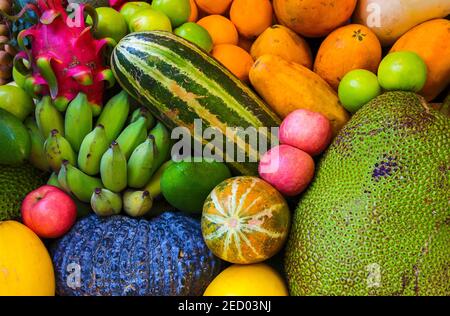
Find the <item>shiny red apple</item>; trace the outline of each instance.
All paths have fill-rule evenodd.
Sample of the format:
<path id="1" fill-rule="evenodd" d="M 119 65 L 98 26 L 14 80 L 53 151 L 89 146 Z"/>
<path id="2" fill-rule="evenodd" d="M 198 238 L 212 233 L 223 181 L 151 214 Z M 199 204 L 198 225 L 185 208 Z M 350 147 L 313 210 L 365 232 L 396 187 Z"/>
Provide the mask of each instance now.
<path id="1" fill-rule="evenodd" d="M 62 236 L 72 227 L 75 222 L 77 214 L 76 204 L 68 194 L 55 186 L 45 185 L 29 193 L 23 201 L 21 209 L 23 223 L 32 230 L 39 236 L 43 238 L 57 238 Z"/>

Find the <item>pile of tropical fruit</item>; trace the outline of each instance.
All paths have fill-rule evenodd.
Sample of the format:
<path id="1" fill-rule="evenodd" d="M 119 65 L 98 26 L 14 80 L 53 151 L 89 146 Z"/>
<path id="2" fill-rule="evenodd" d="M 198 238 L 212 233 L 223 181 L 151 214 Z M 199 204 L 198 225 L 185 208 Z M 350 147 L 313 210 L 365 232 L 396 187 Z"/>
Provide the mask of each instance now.
<path id="1" fill-rule="evenodd" d="M 6 0 L 1 3 L 0 96 L 0 295 L 450 295 L 448 268 L 450 263 L 450 36 L 450 1 L 332 0 L 157 0 L 141 2 L 95 0 Z"/>

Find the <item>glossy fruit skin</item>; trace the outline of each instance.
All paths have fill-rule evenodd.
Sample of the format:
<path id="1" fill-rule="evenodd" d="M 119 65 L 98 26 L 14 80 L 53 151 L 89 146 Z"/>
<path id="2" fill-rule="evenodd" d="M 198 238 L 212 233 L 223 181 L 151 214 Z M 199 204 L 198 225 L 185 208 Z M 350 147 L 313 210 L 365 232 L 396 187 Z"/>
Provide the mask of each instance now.
<path id="1" fill-rule="evenodd" d="M 226 12 L 233 0 L 213 0 L 215 1 L 207 0 L 195 0 L 196 3 L 199 9 L 207 13 L 212 14 L 222 14 Z"/>
<path id="2" fill-rule="evenodd" d="M 434 19 L 421 24 L 413 28 L 398 39 L 392 48 L 390 52 L 401 51 L 412 51 L 417 53 L 426 63 L 428 71 L 427 82 L 423 88 L 419 93 L 428 101 L 433 101 L 450 83 L 450 57 L 450 20 L 446 19 Z"/>
<path id="3" fill-rule="evenodd" d="M 30 136 L 26 128 L 18 118 L 12 114 L 0 108 L 0 146 L 1 150 L 0 155 L 0 164 L 11 165 L 18 165 L 23 163 L 29 157 L 31 149 L 31 141 Z"/>
<path id="4" fill-rule="evenodd" d="M 133 2 L 128 2 L 123 5 L 120 10 L 120 14 L 123 16 L 128 26 L 128 23 L 129 25 L 131 19 L 134 14 L 145 9 L 147 9 L 151 8 L 151 4 L 141 1 L 131 1 Z"/>
<path id="5" fill-rule="evenodd" d="M 34 107 L 34 103 L 32 99 L 22 88 L 10 85 L 4 85 L 0 87 L 0 108 L 4 109 L 17 117 L 21 122 L 33 111 Z"/>
<path id="6" fill-rule="evenodd" d="M 203 241 L 198 220 L 179 213 L 166 212 L 152 220 L 136 219 L 118 215 L 106 218 L 100 218 L 94 214 L 78 221 L 69 233 L 55 243 L 52 249 L 52 257 L 55 268 L 57 293 L 63 296 L 126 296 L 154 296 L 169 295 L 192 296 L 201 295 L 220 270 L 221 261 L 214 257 Z M 81 265 L 81 287 L 71 287 L 66 282 L 71 273 L 66 266 L 71 263 Z"/>
<path id="7" fill-rule="evenodd" d="M 0 296 L 55 296 L 55 280 L 53 266 L 48 252 L 44 245 L 37 235 L 23 224 L 15 221 L 5 221 L 0 223 L 0 262 L 0 292 Z"/>
<path id="8" fill-rule="evenodd" d="M 231 177 L 231 173 L 225 164 L 220 162 L 208 162 L 204 160 L 200 162 L 186 162 L 188 161 L 175 162 L 168 167 L 164 172 L 161 179 L 161 187 L 162 193 L 168 202 L 180 210 L 189 213 L 194 213 L 199 214 L 202 212 L 203 204 L 208 195 L 215 186 L 226 179 Z"/>
<path id="9" fill-rule="evenodd" d="M 191 22 L 187 22 L 176 29 L 174 31 L 175 34 L 195 44 L 204 50 L 209 53 L 213 47 L 213 41 L 207 30 L 201 26 L 195 23 Z"/>
<path id="10" fill-rule="evenodd" d="M 244 176 L 231 178 L 222 182 L 213 189 L 204 204 L 201 223 L 203 237 L 207 245 L 216 256 L 228 262 L 239 264 L 249 264 L 261 262 L 270 258 L 280 251 L 284 244 L 290 227 L 290 213 L 289 208 L 284 198 L 273 186 L 257 177 Z"/>
<path id="11" fill-rule="evenodd" d="M 97 28 L 94 33 L 94 36 L 99 39 L 108 37 L 113 39 L 117 42 L 127 34 L 127 24 L 124 17 L 117 11 L 110 7 L 100 7 L 96 9 L 98 17 L 98 21 Z M 92 20 L 88 17 L 87 22 L 88 24 L 92 24 Z"/>
<path id="12" fill-rule="evenodd" d="M 235 45 L 226 44 L 215 45 L 211 53 L 213 57 L 219 61 L 237 77 L 241 80 L 245 82 L 249 82 L 249 73 L 254 61 L 250 54 L 240 47 Z"/>
<path id="13" fill-rule="evenodd" d="M 288 296 L 289 294 L 287 287 L 283 278 L 276 270 L 266 264 L 260 263 L 261 264 L 241 265 L 232 265 L 221 272 L 210 284 L 204 293 L 204 296 Z"/>
<path id="14" fill-rule="evenodd" d="M 345 109 L 352 113 L 355 113 L 364 105 L 376 97 L 381 94 L 382 90 L 379 84 L 377 76 L 373 73 L 367 70 L 361 69 L 351 71 L 344 76 L 339 85 L 338 92 L 339 98 L 341 103 Z"/>
<path id="15" fill-rule="evenodd" d="M 141 10 L 133 15 L 130 20 L 129 24 L 129 28 L 130 32 L 135 32 L 152 31 L 156 30 L 172 32 L 172 28 L 170 20 L 165 14 L 152 8 Z"/>
<path id="16" fill-rule="evenodd" d="M 282 193 L 287 196 L 296 196 L 306 189 L 314 177 L 315 167 L 314 161 L 309 154 L 297 148 L 287 145 L 281 145 L 273 148 L 262 156 L 259 166 L 259 171 L 260 177 L 272 185 Z"/>
<path id="17" fill-rule="evenodd" d="M 332 135 L 332 129 L 329 120 L 323 115 L 317 112 L 300 109 L 289 114 L 283 121 L 280 127 L 279 133 L 280 143 L 292 146 L 304 151 L 313 156 L 319 155 L 327 148 L 331 141 Z"/>
<path id="18" fill-rule="evenodd" d="M 349 72 L 356 69 L 365 69 L 370 71 L 376 73 L 382 58 L 382 50 L 380 42 L 375 34 L 368 28 L 359 24 L 351 24 L 339 28 L 330 33 L 322 43 L 317 54 L 314 64 L 314 71 L 326 81 L 333 89 L 337 91 L 341 79 Z"/>
<path id="19" fill-rule="evenodd" d="M 195 2 L 195 0 L 189 0 L 190 2 L 190 15 L 188 19 L 188 22 L 196 22 L 198 19 L 198 10 L 197 6 Z"/>
<path id="20" fill-rule="evenodd" d="M 189 0 L 152 0 L 152 8 L 162 12 L 168 16 L 170 20 L 173 27 L 176 27 L 184 23 L 188 22 L 190 16 L 190 12 L 191 8 Z"/>
<path id="21" fill-rule="evenodd" d="M 380 64 L 378 71 L 378 78 L 380 86 L 384 89 L 390 91 L 396 90 L 416 92 L 420 91 L 425 85 L 427 78 L 427 67 L 424 61 L 417 53 L 406 51 L 399 52 L 394 52 L 387 55 Z"/>
<path id="22" fill-rule="evenodd" d="M 244 128 L 276 127 L 282 122 L 250 88 L 239 80 L 228 70 L 203 50 L 195 45 L 180 37 L 167 32 L 154 31 L 150 32 L 130 34 L 123 39 L 115 48 L 111 59 L 113 71 L 122 87 L 133 97 L 140 100 L 141 104 L 148 108 L 153 115 L 158 118 L 170 129 L 181 127 L 188 129 L 191 135 L 195 135 L 194 124 L 196 119 L 201 119 L 204 123 L 201 127 L 212 126 L 222 137 L 226 137 L 226 126 L 238 126 Z M 228 137 L 227 141 L 235 143 L 239 149 L 235 151 L 246 155 L 245 162 L 238 162 L 237 158 L 220 154 L 236 174 L 257 175 L 257 170 L 256 157 L 253 153 L 259 151 L 258 147 L 248 142 L 244 149 L 241 142 L 236 142 L 236 137 Z M 267 144 L 276 140 L 276 135 L 268 128 L 267 139 Z M 197 110 L 192 108 L 191 95 L 199 95 L 195 102 Z M 188 98 L 179 98 L 179 92 L 186 89 Z M 203 145 L 207 145 L 208 141 L 203 140 Z M 145 76 L 140 75 L 144 68 Z M 175 81 L 181 84 L 174 85 Z M 222 97 L 217 97 L 218 92 Z M 199 87 L 202 92 L 198 92 Z M 178 70 L 173 71 L 174 67 Z"/>
<path id="23" fill-rule="evenodd" d="M 273 16 L 272 3 L 268 0 L 233 0 L 230 10 L 230 18 L 238 30 L 239 34 L 250 39 L 257 37 L 272 24 Z"/>
<path id="24" fill-rule="evenodd" d="M 261 34 L 258 37 L 251 46 L 251 55 L 255 61 L 257 59 L 262 55 L 269 54 L 276 55 L 288 61 L 297 63 L 311 69 L 313 64 L 313 57 L 308 42 L 300 36 L 285 26 L 279 25 L 273 25 L 268 28 Z"/>
<path id="25" fill-rule="evenodd" d="M 23 221 L 25 225 L 42 238 L 58 238 L 64 235 L 72 227 L 75 222 L 77 214 L 77 208 L 75 203 L 68 194 L 56 187 L 48 185 L 44 185 L 28 194 L 22 203 L 21 212 Z"/>
<path id="26" fill-rule="evenodd" d="M 236 28 L 232 22 L 224 16 L 218 15 L 210 15 L 201 19 L 196 23 L 198 24 L 206 29 L 210 35 L 213 41 L 213 45 L 226 44 L 230 44 L 237 45 L 239 36 Z"/>
<path id="27" fill-rule="evenodd" d="M 318 2 L 317 0 L 273 0 L 274 11 L 280 23 L 288 27 L 297 33 L 307 37 L 322 37 L 328 34 L 344 23 L 349 20 L 357 4 L 357 0 L 327 0 Z"/>
<path id="28" fill-rule="evenodd" d="M 318 75 L 304 66 L 295 63 L 289 62 L 278 56 L 272 55 L 262 55 L 253 65 L 249 74 L 250 81 L 255 89 L 280 117 L 284 118 L 290 113 L 298 109 L 306 109 L 324 114 L 330 121 L 333 128 L 333 137 L 346 124 L 349 119 L 349 115 L 339 102 L 338 94 Z"/>

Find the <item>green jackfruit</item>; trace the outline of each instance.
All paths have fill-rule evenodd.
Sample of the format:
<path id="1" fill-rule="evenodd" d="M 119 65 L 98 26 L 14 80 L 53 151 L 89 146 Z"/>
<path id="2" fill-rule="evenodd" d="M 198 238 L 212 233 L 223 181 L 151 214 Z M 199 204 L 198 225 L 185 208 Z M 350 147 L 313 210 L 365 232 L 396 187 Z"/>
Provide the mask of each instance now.
<path id="1" fill-rule="evenodd" d="M 48 174 L 41 171 L 28 164 L 17 166 L 12 166 L 0 165 L 0 221 L 5 220 L 19 218 L 20 216 L 20 209 L 22 201 L 28 193 L 45 184 L 48 178 Z"/>
<path id="2" fill-rule="evenodd" d="M 380 96 L 361 109 L 342 130 L 319 163 L 315 180 L 300 200 L 287 246 L 285 264 L 291 295 L 450 295 L 450 119 L 440 112 L 430 109 L 422 98 L 413 93 L 403 92 L 390 92 Z"/>

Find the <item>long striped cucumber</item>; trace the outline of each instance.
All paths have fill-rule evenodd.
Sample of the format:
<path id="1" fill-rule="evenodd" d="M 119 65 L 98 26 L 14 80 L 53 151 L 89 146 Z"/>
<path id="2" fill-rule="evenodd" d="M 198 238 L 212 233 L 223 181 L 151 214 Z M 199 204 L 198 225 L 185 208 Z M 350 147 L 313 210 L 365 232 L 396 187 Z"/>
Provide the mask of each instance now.
<path id="1" fill-rule="evenodd" d="M 147 108 L 159 119 L 172 129 L 179 126 L 188 128 L 193 138 L 214 151 L 216 155 L 220 155 L 237 173 L 254 176 L 257 172 L 257 162 L 261 149 L 263 150 L 276 140 L 276 135 L 271 133 L 271 127 L 279 127 L 280 119 L 254 92 L 211 56 L 187 41 L 169 32 L 153 31 L 130 34 L 122 39 L 113 52 L 111 61 L 112 69 L 122 88 Z M 194 133 L 194 122 L 200 118 L 202 131 L 213 126 L 215 133 L 210 139 L 202 137 L 203 133 Z M 250 142 L 248 135 L 257 130 L 259 137 Z M 217 145 L 217 138 L 218 134 L 221 138 L 221 145 Z M 248 130 L 249 134 L 244 132 L 249 127 L 257 128 Z"/>

